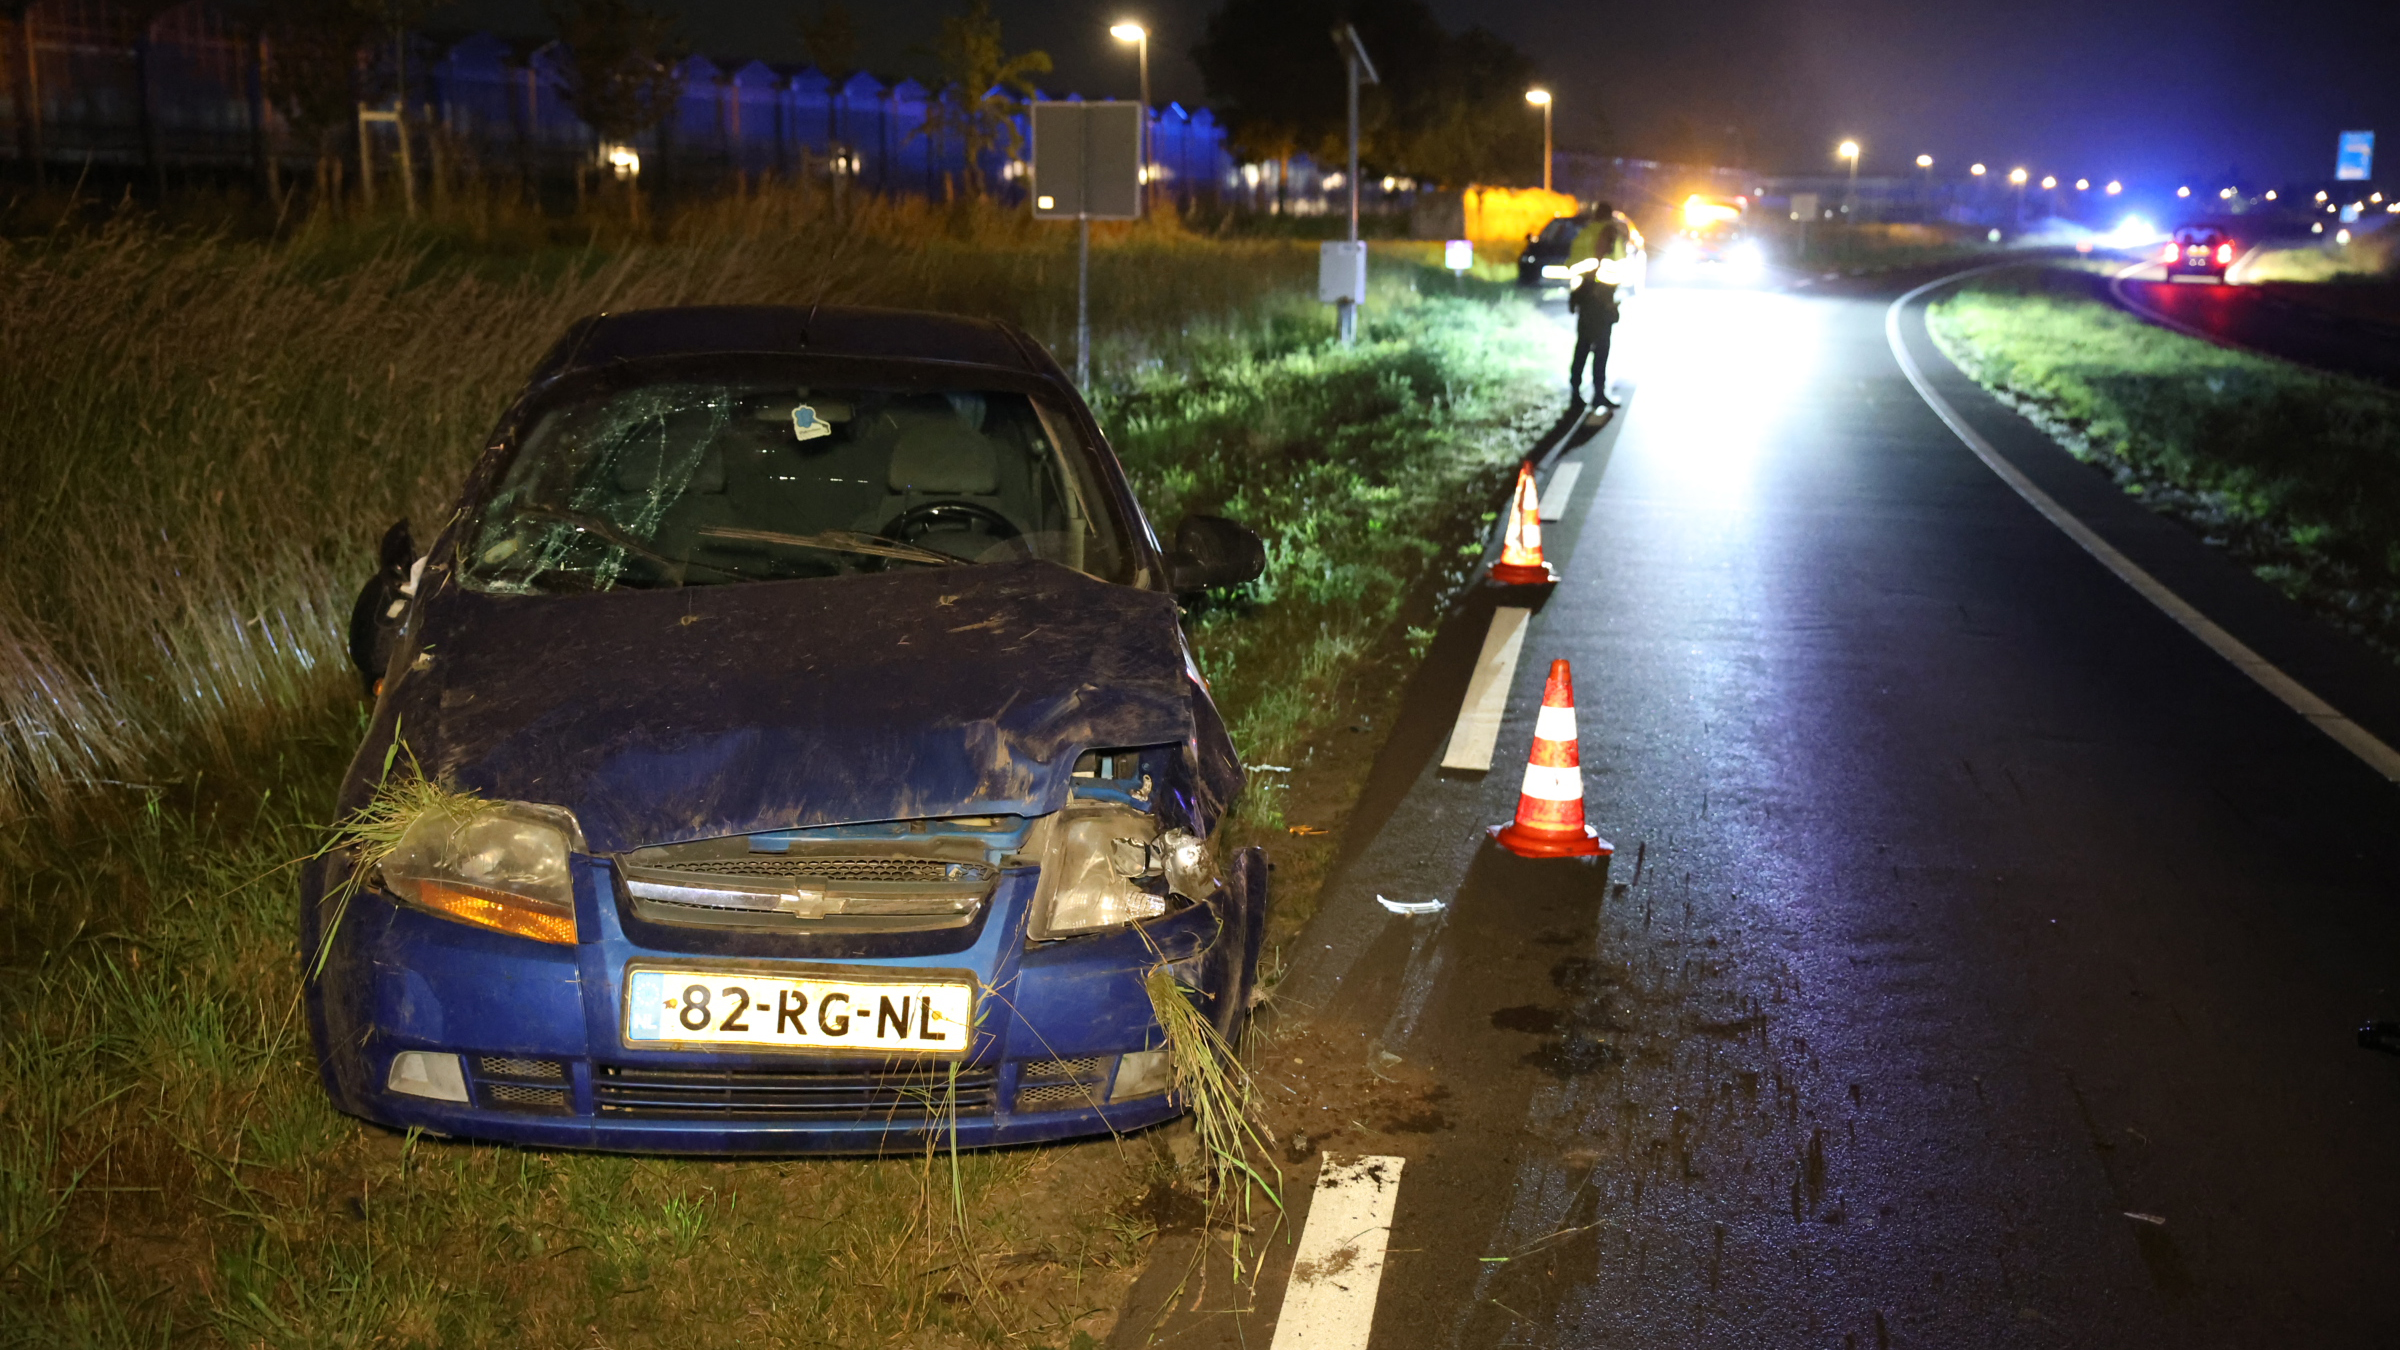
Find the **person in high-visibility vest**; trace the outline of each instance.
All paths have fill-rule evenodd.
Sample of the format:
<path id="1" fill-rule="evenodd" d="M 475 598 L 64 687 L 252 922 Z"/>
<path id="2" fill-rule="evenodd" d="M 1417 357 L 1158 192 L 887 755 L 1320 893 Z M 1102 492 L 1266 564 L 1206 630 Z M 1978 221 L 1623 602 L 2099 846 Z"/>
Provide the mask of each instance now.
<path id="1" fill-rule="evenodd" d="M 1621 262 L 1627 253 L 1627 233 L 1608 202 L 1598 203 L 1590 222 L 1579 231 L 1569 254 L 1576 279 L 1567 299 L 1570 311 L 1575 315 L 1577 335 L 1570 371 L 1570 395 L 1580 400 L 1583 372 L 1588 359 L 1592 367 L 1593 403 L 1611 409 L 1618 405 L 1608 395 L 1606 373 L 1613 328 L 1619 317 L 1616 295 L 1615 269 L 1601 264 Z"/>
<path id="2" fill-rule="evenodd" d="M 1599 267 L 1602 262 L 1622 262 L 1628 254 L 1629 233 L 1610 202 L 1603 201 L 1596 205 L 1588 221 L 1578 232 L 1570 249 L 1570 264 L 1580 275 L 1595 271 L 1609 273 L 1616 269 Z M 1616 285 L 1616 277 L 1609 276 L 1609 284 Z"/>
<path id="3" fill-rule="evenodd" d="M 1588 357 L 1592 368 L 1593 402 L 1600 407 L 1615 408 L 1618 404 L 1608 396 L 1606 371 L 1614 325 L 1619 317 L 1615 285 L 1603 283 L 1595 273 L 1582 275 L 1569 294 L 1568 305 L 1576 320 L 1576 340 L 1570 373 L 1570 393 L 1572 398 L 1581 399 L 1582 375 Z"/>

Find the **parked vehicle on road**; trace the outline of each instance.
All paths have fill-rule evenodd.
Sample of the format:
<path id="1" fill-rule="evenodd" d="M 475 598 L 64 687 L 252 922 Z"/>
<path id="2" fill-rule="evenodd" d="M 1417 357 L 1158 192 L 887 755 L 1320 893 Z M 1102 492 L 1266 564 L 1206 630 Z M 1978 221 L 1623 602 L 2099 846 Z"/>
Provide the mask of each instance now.
<path id="1" fill-rule="evenodd" d="M 1591 213 L 1555 219 L 1527 239 L 1518 264 L 1518 285 L 1538 289 L 1544 295 L 1564 295 L 1577 276 L 1578 266 L 1590 260 L 1573 257 L 1575 241 L 1597 218 Z M 1644 237 L 1623 212 L 1612 212 L 1610 216 L 1624 235 L 1623 257 L 1597 260 L 1604 284 L 1618 286 L 1620 299 L 1630 298 L 1647 278 L 1647 260 Z"/>
<path id="2" fill-rule="evenodd" d="M 2180 275 L 2209 275 L 2221 283 L 2227 281 L 2227 272 L 2237 255 L 2235 243 L 2221 231 L 2211 227 L 2185 227 L 2175 231 L 2160 255 L 2164 281 L 2171 283 Z"/>
<path id="3" fill-rule="evenodd" d="M 1219 829 L 1245 777 L 1183 637 L 1177 595 L 1255 579 L 1265 558 L 1257 536 L 1222 518 L 1191 517 L 1162 550 L 1088 410 L 1050 356 L 1014 327 L 958 317 L 868 309 L 736 307 L 641 311 L 584 320 L 548 355 L 502 421 L 438 536 L 420 553 L 398 525 L 354 616 L 353 649 L 376 706 L 339 800 L 345 812 L 388 801 L 413 769 L 429 801 L 375 868 L 348 846 L 325 857 L 305 881 L 302 938 L 317 969 L 305 996 L 325 1087 L 341 1110 L 387 1125 L 534 1145 L 702 1153 L 873 1152 L 925 1140 L 992 1146 L 1139 1128 L 1178 1114 L 1169 1058 L 1143 979 L 1158 966 L 1229 1036 L 1250 1006 L 1268 895 L 1264 855 L 1220 848 Z"/>

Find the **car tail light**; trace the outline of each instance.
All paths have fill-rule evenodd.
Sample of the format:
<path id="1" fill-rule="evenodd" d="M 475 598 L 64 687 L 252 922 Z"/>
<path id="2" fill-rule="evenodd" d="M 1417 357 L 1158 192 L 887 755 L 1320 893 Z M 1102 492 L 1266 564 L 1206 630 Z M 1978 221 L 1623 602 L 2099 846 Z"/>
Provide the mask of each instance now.
<path id="1" fill-rule="evenodd" d="M 2161 262 L 2172 263 L 2177 259 L 2178 251 L 2176 244 L 2170 243 L 2164 247 L 2161 257 Z"/>
<path id="2" fill-rule="evenodd" d="M 2220 263 L 2229 263 L 2232 259 L 2232 249 L 2230 243 L 2221 243 L 2216 250 L 2216 261 Z"/>

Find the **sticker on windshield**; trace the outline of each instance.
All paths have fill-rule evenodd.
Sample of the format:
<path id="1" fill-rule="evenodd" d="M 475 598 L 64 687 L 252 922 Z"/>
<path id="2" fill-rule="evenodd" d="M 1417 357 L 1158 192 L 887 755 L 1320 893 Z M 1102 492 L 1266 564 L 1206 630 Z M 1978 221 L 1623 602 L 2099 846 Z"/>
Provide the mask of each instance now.
<path id="1" fill-rule="evenodd" d="M 792 422 L 796 441 L 806 441 L 831 435 L 833 428 L 831 422 L 819 416 L 817 410 L 811 405 L 803 403 L 793 407 Z"/>

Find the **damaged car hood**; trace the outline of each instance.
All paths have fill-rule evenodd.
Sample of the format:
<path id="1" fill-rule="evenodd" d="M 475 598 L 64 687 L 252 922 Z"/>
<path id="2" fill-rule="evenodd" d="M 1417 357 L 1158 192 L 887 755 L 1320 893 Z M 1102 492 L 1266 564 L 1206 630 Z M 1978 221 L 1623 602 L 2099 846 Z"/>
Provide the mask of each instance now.
<path id="1" fill-rule="evenodd" d="M 540 802 L 572 809 L 595 853 L 777 828 L 972 814 L 1045 814 L 1065 804 L 1073 761 L 1083 749 L 1194 741 L 1196 692 L 1184 668 L 1176 605 L 1168 595 L 1102 582 L 1050 563 L 1025 562 L 825 579 L 566 595 L 496 596 L 444 585 L 426 603 L 419 628 L 419 658 L 396 692 L 403 738 L 428 773 L 493 798 Z M 1229 755 L 1201 746 L 1202 779 L 1229 798 L 1240 782 Z"/>

